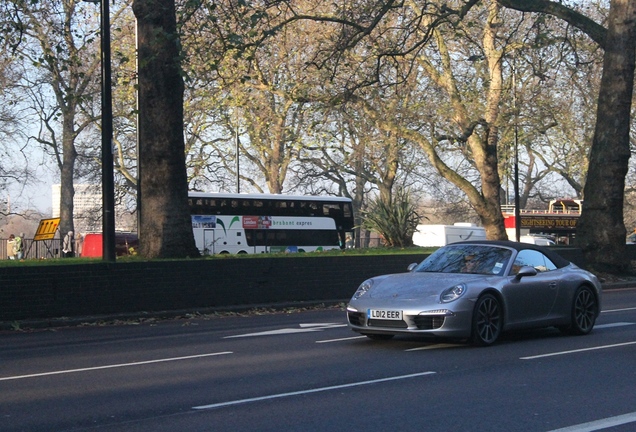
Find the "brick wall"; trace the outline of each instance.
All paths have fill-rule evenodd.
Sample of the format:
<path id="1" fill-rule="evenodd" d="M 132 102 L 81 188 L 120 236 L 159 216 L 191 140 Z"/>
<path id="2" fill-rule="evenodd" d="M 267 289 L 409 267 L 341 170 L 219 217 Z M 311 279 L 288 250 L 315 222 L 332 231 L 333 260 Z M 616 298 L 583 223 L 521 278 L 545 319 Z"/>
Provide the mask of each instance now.
<path id="1" fill-rule="evenodd" d="M 0 268 L 0 323 L 20 320 L 145 312 L 155 312 L 186 309 L 190 310 L 276 303 L 348 300 L 361 282 L 370 277 L 382 274 L 404 272 L 409 263 L 421 261 L 425 255 L 378 255 L 370 256 L 257 258 L 140 262 L 95 263 L 36 266 L 11 266 Z M 558 249 L 559 254 L 580 265 L 581 255 L 578 249 Z"/>
<path id="2" fill-rule="evenodd" d="M 384 256 L 322 257 L 299 257 L 244 259 L 189 260 L 181 261 L 96 263 L 50 266 L 12 266 L 0 268 L 0 321 L 7 321 L 48 318 L 206 308 L 309 301 L 347 300 L 365 278 L 385 273 L 404 272 L 409 263 L 422 260 L 424 255 L 388 255 Z"/>

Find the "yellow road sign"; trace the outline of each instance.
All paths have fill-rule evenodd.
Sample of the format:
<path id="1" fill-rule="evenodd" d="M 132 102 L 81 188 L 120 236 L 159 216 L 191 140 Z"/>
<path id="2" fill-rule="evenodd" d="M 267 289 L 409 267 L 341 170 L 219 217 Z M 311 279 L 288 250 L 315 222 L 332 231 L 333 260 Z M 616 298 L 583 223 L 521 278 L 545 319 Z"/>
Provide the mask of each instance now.
<path id="1" fill-rule="evenodd" d="M 46 219 L 42 219 L 34 237 L 34 241 L 45 240 L 49 240 L 53 239 L 57 230 L 59 226 L 60 218 L 50 218 Z"/>

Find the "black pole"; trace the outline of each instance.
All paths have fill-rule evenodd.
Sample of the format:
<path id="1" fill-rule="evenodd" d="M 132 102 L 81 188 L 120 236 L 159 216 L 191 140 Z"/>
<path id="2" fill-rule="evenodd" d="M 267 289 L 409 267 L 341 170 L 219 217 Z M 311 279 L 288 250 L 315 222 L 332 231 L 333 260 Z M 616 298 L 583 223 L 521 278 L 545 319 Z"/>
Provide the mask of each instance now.
<path id="1" fill-rule="evenodd" d="M 238 115 L 236 115 L 236 128 L 235 133 L 236 155 L 236 189 L 237 193 L 240 193 L 240 151 L 239 144 L 240 146 L 239 136 L 239 126 Z"/>
<path id="2" fill-rule="evenodd" d="M 139 76 L 137 76 L 136 107 L 137 111 L 136 118 L 136 143 L 137 165 L 137 181 L 136 190 L 137 194 L 136 201 L 137 207 L 136 211 L 137 217 L 137 231 L 140 243 L 142 241 L 141 237 L 142 215 L 142 197 L 141 178 L 142 180 L 140 153 L 140 138 L 139 103 Z M 135 49 L 138 54 L 139 41 L 139 34 L 138 21 L 135 19 Z M 139 66 L 138 55 L 136 57 L 136 70 L 139 71 Z"/>
<path id="3" fill-rule="evenodd" d="M 114 186 L 113 161 L 113 129 L 112 108 L 110 24 L 109 0 L 101 0 L 101 53 L 102 75 L 102 194 L 103 216 L 103 260 L 107 262 L 116 262 L 115 245 Z"/>
<path id="4" fill-rule="evenodd" d="M 514 178 L 515 200 L 515 233 L 516 241 L 519 242 L 520 240 L 521 223 L 520 212 L 520 203 L 519 180 L 519 171 L 518 148 L 518 127 L 515 120 L 514 132 L 515 136 L 515 155 Z"/>
<path id="5" fill-rule="evenodd" d="M 515 160 L 514 165 L 514 182 L 515 204 L 515 210 L 514 214 L 515 220 L 515 241 L 520 242 L 521 221 L 520 212 L 520 202 L 519 179 L 519 166 L 518 143 L 518 112 L 516 92 L 516 69 L 515 60 L 513 57 L 513 94 L 514 116 L 514 156 Z"/>

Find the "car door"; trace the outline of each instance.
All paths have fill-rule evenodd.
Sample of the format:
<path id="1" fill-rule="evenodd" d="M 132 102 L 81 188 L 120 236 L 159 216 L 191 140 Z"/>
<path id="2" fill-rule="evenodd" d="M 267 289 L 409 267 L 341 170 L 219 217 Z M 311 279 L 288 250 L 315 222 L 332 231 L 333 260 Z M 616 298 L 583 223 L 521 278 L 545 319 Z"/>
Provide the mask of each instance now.
<path id="1" fill-rule="evenodd" d="M 558 293 L 558 284 L 556 266 L 540 251 L 529 249 L 525 249 L 518 252 L 510 275 L 514 276 L 520 267 L 527 266 L 533 267 L 538 273 L 534 276 L 525 276 L 519 280 L 511 276 L 502 291 L 506 305 L 508 324 L 512 325 L 539 321 L 547 317 L 554 306 Z"/>

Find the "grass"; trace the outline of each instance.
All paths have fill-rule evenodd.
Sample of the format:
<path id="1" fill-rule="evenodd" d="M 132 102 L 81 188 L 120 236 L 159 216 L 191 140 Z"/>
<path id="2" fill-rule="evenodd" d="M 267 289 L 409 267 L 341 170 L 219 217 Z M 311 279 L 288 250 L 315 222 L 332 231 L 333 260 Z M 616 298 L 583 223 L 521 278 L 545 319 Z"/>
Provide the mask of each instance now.
<path id="1" fill-rule="evenodd" d="M 304 257 L 322 257 L 345 256 L 360 256 L 383 255 L 392 254 L 390 255 L 402 254 L 406 255 L 417 254 L 429 254 L 438 248 L 424 248 L 420 247 L 398 248 L 377 247 L 375 248 L 368 248 L 348 249 L 340 250 L 340 249 L 316 252 L 296 253 L 271 253 L 253 254 L 227 255 L 214 255 L 206 256 L 205 259 L 235 259 L 233 258 L 246 259 L 267 258 L 278 257 L 282 258 L 289 257 L 293 258 Z"/>
<path id="2" fill-rule="evenodd" d="M 393 248 L 377 247 L 375 248 L 367 248 L 321 251 L 323 252 L 291 253 L 245 254 L 235 255 L 211 255 L 200 258 L 205 260 L 216 259 L 251 259 L 274 258 L 297 258 L 301 257 L 306 258 L 345 256 L 365 256 L 405 254 L 404 255 L 420 254 L 424 255 L 432 252 L 437 248 L 408 247 L 410 248 Z M 102 262 L 102 258 L 46 258 L 44 259 L 0 260 L 0 268 L 18 266 L 36 266 L 59 265 L 93 264 Z M 128 262 L 141 262 L 149 260 L 139 256 L 123 256 L 117 258 L 117 262 L 123 263 Z"/>

